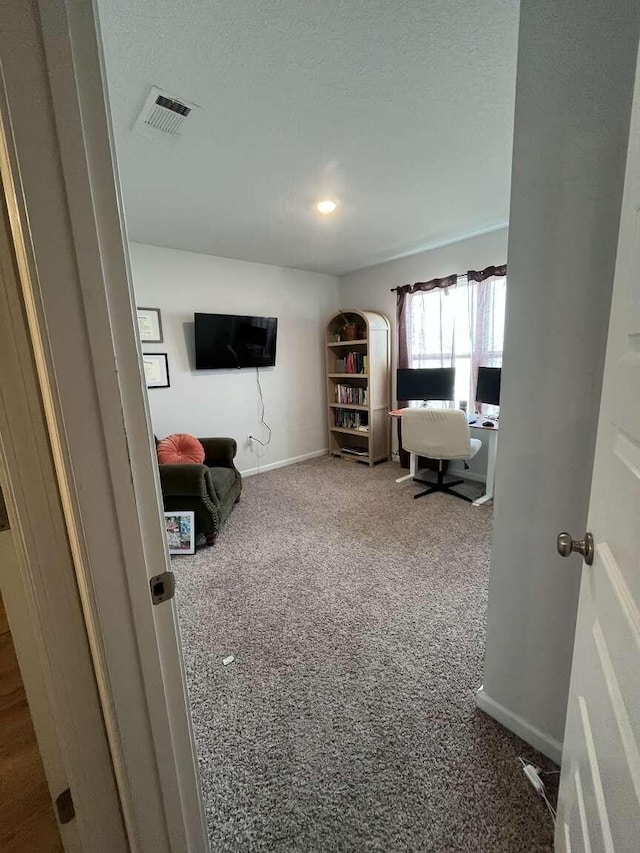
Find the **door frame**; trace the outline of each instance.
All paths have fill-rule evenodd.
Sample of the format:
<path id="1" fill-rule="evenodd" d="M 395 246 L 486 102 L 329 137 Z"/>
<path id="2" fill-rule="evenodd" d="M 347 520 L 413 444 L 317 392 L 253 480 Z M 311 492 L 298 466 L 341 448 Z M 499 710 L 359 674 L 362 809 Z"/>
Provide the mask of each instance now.
<path id="1" fill-rule="evenodd" d="M 10 231 L 3 199 L 0 203 L 0 483 L 11 528 L 0 532 L 0 585 L 51 800 L 68 788 L 73 788 L 77 820 L 58 827 L 65 851 L 100 849 L 100 840 L 108 829 L 116 852 L 128 850 L 107 740 L 66 534 L 46 428 L 39 401 L 36 376 L 21 301 Z M 85 700 L 80 704 L 73 701 L 80 694 Z M 64 622 L 56 617 L 65 612 Z"/>
<path id="2" fill-rule="evenodd" d="M 174 603 L 151 606 L 149 577 L 170 569 L 162 522 L 161 499 L 146 396 L 108 113 L 97 19 L 93 5 L 82 0 L 5 0 L 0 38 L 1 80 L 0 115 L 5 143 L 0 166 L 17 263 L 23 309 L 37 373 L 39 399 L 30 403 L 42 407 L 107 734 L 130 850 L 151 851 L 207 851 L 206 831 Z M 102 838 L 102 845 L 84 849 L 110 851 L 109 838 Z M 54 614 L 43 612 L 42 627 L 45 631 Z M 9 433 L 19 438 L 19 415 Z M 71 630 L 57 614 L 59 632 Z M 13 482 L 20 472 L 9 465 L 8 475 Z M 72 690 L 71 672 L 61 674 Z"/>

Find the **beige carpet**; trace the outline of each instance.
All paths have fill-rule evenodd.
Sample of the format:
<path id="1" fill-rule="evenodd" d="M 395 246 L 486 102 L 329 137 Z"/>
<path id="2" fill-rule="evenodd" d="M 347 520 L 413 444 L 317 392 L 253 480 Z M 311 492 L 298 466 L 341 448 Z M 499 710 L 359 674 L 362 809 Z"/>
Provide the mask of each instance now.
<path id="1" fill-rule="evenodd" d="M 517 759 L 522 754 L 553 771 L 554 767 L 475 708 L 473 695 L 481 680 L 492 511 L 440 494 L 413 500 L 420 486 L 393 482 L 400 470 L 394 462 L 370 468 L 325 457 L 246 479 L 242 498 L 214 549 L 203 548 L 193 557 L 176 558 L 177 599 L 212 851 L 297 851 L 311 853 L 366 851 L 479 851 L 513 853 L 552 850 L 552 824 L 543 804 L 529 788 Z M 235 655 L 233 664 L 222 666 L 226 655 Z"/>

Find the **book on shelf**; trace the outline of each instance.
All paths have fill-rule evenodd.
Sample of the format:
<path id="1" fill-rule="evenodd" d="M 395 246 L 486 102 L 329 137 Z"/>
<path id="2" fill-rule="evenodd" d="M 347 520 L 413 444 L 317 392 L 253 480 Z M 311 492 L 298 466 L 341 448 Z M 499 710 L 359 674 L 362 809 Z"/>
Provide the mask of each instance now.
<path id="1" fill-rule="evenodd" d="M 365 412 L 337 409 L 334 414 L 335 420 L 335 426 L 339 428 L 352 429 L 363 431 L 368 431 L 368 413 Z"/>
<path id="2" fill-rule="evenodd" d="M 368 370 L 368 356 L 358 352 L 349 352 L 342 358 L 335 359 L 335 372 L 347 374 L 365 374 Z"/>
<path id="3" fill-rule="evenodd" d="M 345 384 L 337 384 L 335 387 L 335 402 L 350 405 L 368 405 L 368 390 L 360 386 L 356 386 Z"/>
<path id="4" fill-rule="evenodd" d="M 350 445 L 340 448 L 340 452 L 356 456 L 368 456 L 368 449 Z"/>

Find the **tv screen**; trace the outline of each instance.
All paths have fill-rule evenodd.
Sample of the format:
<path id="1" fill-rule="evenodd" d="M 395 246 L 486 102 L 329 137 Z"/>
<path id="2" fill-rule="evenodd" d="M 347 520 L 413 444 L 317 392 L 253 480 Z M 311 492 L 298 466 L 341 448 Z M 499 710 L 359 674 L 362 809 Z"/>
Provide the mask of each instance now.
<path id="1" fill-rule="evenodd" d="M 195 313 L 195 345 L 196 369 L 230 369 L 237 368 L 270 367 L 275 365 L 276 353 L 277 318 Z"/>

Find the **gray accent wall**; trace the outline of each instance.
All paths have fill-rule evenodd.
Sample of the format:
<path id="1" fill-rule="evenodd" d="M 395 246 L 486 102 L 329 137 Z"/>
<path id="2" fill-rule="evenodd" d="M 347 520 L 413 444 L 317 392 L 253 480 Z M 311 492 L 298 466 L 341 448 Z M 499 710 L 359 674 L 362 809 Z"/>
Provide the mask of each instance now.
<path id="1" fill-rule="evenodd" d="M 640 3 L 617 0 L 584 0 L 580 3 L 540 0 L 521 4 L 508 258 L 509 274 L 500 435 L 496 480 L 495 518 L 483 695 L 497 718 L 555 757 L 563 737 L 581 567 L 579 558 L 561 559 L 556 555 L 556 533 L 565 529 L 581 539 L 586 528 L 591 476 L 618 231 L 639 27 Z"/>

